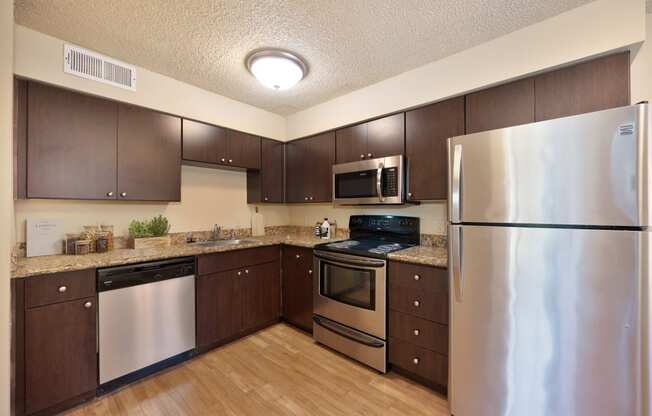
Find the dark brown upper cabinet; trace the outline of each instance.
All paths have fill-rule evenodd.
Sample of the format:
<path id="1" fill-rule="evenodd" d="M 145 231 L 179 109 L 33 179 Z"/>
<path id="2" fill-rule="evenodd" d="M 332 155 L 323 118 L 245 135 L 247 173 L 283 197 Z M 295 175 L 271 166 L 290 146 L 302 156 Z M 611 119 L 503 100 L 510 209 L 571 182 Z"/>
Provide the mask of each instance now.
<path id="1" fill-rule="evenodd" d="M 26 140 L 27 150 L 26 170 L 27 184 L 26 194 L 28 198 L 81 199 L 99 200 L 116 198 L 117 154 L 116 155 L 118 103 L 66 90 L 28 81 L 27 86 L 27 135 L 21 139 Z"/>
<path id="2" fill-rule="evenodd" d="M 247 202 L 251 204 L 254 203 L 284 203 L 284 143 L 274 140 L 262 138 L 261 141 L 261 166 L 260 170 L 247 170 Z"/>
<path id="3" fill-rule="evenodd" d="M 180 185 L 181 169 L 181 118 L 138 107 L 121 104 L 119 108 L 118 141 L 118 198 L 122 200 L 153 201 L 180 201 L 181 197 Z"/>
<path id="4" fill-rule="evenodd" d="M 472 93 L 466 96 L 466 134 L 530 123 L 535 121 L 535 85 L 534 78 L 527 78 Z"/>
<path id="5" fill-rule="evenodd" d="M 260 169 L 261 159 L 261 142 L 259 137 L 245 133 L 191 120 L 183 119 L 183 159 L 187 161 L 206 163 L 250 169 Z"/>
<path id="6" fill-rule="evenodd" d="M 407 198 L 410 201 L 447 199 L 447 138 L 464 134 L 464 97 L 458 97 L 406 112 L 406 152 L 408 163 L 408 183 Z"/>
<path id="7" fill-rule="evenodd" d="M 405 135 L 404 124 L 404 113 L 400 113 L 363 123 L 341 129 L 336 131 L 336 147 L 337 151 L 336 162 L 341 163 L 404 154 L 404 141 Z"/>
<path id="8" fill-rule="evenodd" d="M 335 161 L 335 132 L 327 132 L 312 137 L 288 142 L 286 148 L 287 165 L 286 178 L 287 189 L 286 196 L 287 202 L 298 203 L 328 202 L 332 201 L 332 166 Z"/>
<path id="9" fill-rule="evenodd" d="M 603 57 L 536 76 L 535 81 L 536 112 L 535 117 L 538 121 L 596 111 L 623 106 L 630 105 L 630 64 L 629 51 Z"/>

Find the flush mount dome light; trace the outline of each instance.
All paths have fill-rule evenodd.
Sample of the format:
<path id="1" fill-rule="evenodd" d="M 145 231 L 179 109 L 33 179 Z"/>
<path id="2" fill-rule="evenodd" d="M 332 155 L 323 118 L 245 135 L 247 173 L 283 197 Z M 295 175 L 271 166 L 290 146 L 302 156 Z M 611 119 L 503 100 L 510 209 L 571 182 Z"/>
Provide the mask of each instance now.
<path id="1" fill-rule="evenodd" d="M 281 90 L 287 89 L 293 86 L 306 76 L 307 72 L 307 66 L 299 57 L 287 51 L 272 49 L 253 51 L 246 59 L 246 65 L 248 69 L 257 80 L 264 85 L 272 89 Z"/>

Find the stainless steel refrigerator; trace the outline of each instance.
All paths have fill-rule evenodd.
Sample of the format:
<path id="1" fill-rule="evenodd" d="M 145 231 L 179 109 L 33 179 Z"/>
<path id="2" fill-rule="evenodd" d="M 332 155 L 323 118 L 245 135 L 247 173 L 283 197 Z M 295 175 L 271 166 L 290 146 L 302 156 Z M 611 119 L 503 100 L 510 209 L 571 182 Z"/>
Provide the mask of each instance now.
<path id="1" fill-rule="evenodd" d="M 652 174 L 649 105 L 637 105 L 451 138 L 448 142 L 449 162 L 449 265 L 451 296 L 450 376 L 449 399 L 453 416 L 650 416 L 650 251 L 650 188 Z"/>

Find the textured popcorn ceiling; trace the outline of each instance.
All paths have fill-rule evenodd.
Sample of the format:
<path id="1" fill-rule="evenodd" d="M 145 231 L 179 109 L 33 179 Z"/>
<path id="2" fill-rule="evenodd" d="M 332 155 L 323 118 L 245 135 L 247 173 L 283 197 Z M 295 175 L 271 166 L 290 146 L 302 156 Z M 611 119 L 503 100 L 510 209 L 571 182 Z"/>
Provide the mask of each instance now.
<path id="1" fill-rule="evenodd" d="M 588 2 L 584 0 L 264 0 L 257 1 L 164 0 L 16 0 L 15 13 L 17 23 L 116 58 L 229 97 L 284 115 L 292 113 L 535 23 Z M 244 67 L 244 59 L 251 50 L 263 47 L 278 47 L 288 49 L 302 56 L 311 68 L 308 76 L 293 89 L 282 91 L 269 90 L 257 83 Z"/>

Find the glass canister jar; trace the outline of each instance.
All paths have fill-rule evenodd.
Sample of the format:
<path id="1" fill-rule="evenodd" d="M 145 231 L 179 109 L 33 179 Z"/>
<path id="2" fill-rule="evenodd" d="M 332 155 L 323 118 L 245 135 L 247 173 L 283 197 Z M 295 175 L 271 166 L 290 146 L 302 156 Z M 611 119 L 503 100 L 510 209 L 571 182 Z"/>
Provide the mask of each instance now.
<path id="1" fill-rule="evenodd" d="M 96 234 L 95 244 L 96 252 L 99 253 L 104 253 L 109 251 L 109 239 L 108 232 L 105 232 L 101 231 Z"/>
<path id="2" fill-rule="evenodd" d="M 75 254 L 78 255 L 82 255 L 89 254 L 90 252 L 91 244 L 91 240 L 85 239 L 87 240 L 77 240 L 75 244 Z"/>
<path id="3" fill-rule="evenodd" d="M 77 233 L 67 233 L 65 236 L 64 253 L 70 255 L 75 255 L 76 253 L 76 242 L 82 239 L 81 234 Z"/>

